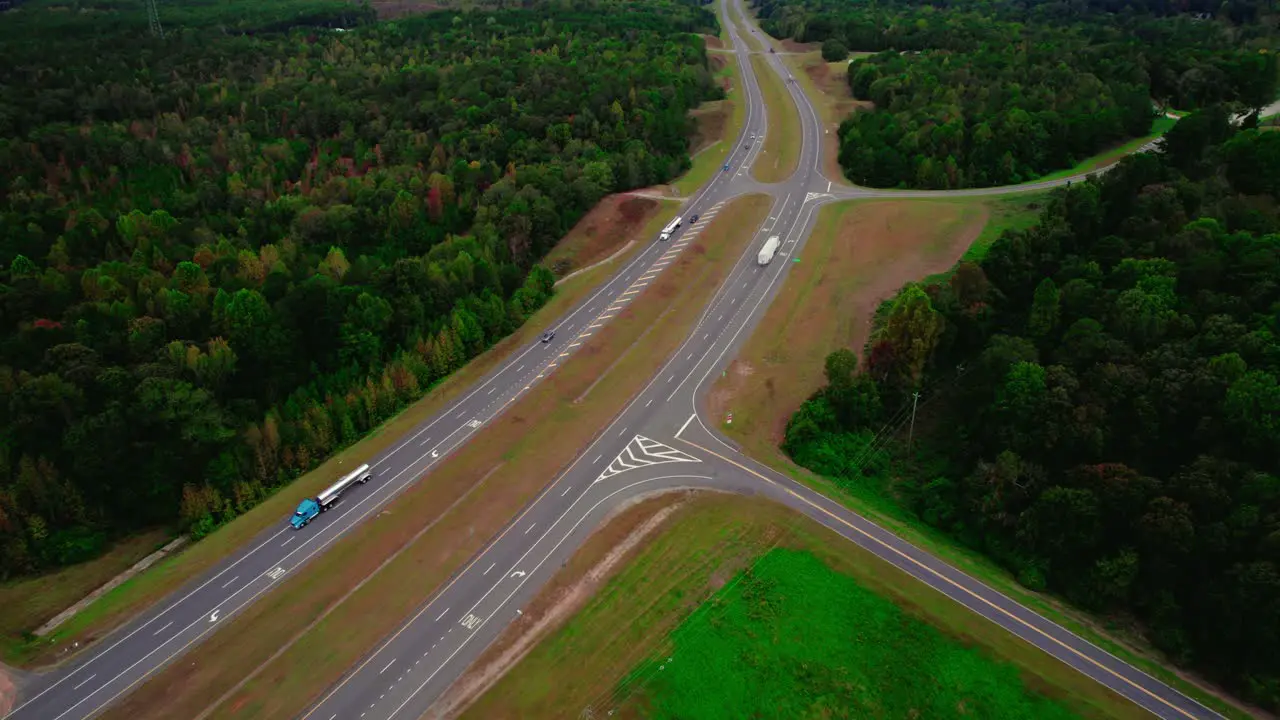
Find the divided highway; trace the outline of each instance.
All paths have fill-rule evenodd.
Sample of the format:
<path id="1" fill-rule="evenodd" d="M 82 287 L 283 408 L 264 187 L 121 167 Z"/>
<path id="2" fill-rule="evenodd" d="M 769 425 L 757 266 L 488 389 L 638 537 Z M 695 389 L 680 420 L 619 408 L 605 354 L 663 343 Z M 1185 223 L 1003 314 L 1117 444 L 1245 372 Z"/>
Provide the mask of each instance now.
<path id="1" fill-rule="evenodd" d="M 1010 192 L 1008 188 L 949 193 L 881 191 L 833 185 L 820 171 L 823 129 L 811 103 L 795 83 L 784 82 L 801 115 L 802 149 L 798 171 L 785 183 L 764 187 L 749 179 L 749 169 L 764 143 L 743 143 L 749 132 L 762 139 L 768 119 L 744 41 L 726 20 L 740 66 L 747 107 L 745 125 L 730 154 L 729 166 L 683 207 L 682 214 L 702 217 L 667 243 L 652 243 L 619 269 L 609 281 L 554 324 L 555 340 L 527 345 L 447 408 L 379 457 L 363 459 L 373 467 L 374 480 L 350 490 L 340 503 L 299 532 L 289 529 L 287 517 L 210 572 L 104 640 L 92 652 L 38 681 L 8 717 L 23 720 L 75 720 L 90 717 L 217 630 L 229 618 L 295 571 L 422 476 L 549 373 L 654 279 L 736 195 L 763 190 L 775 198 L 768 218 L 703 313 L 694 330 L 665 366 L 559 478 L 441 590 L 311 707 L 301 716 L 318 720 L 420 718 L 517 614 L 608 512 L 624 501 L 665 488 L 709 487 L 768 496 L 806 514 L 1163 718 L 1216 718 L 1208 709 L 822 496 L 746 458 L 698 416 L 708 383 L 735 355 L 775 295 L 825 203 L 851 197 L 919 197 Z M 772 234 L 783 239 L 773 263 L 761 268 L 755 261 L 756 249 Z M 780 57 L 765 55 L 784 80 L 789 74 Z M 1071 178 L 1037 184 L 1046 187 L 1067 183 Z M 742 13 L 736 4 L 723 10 Z"/>

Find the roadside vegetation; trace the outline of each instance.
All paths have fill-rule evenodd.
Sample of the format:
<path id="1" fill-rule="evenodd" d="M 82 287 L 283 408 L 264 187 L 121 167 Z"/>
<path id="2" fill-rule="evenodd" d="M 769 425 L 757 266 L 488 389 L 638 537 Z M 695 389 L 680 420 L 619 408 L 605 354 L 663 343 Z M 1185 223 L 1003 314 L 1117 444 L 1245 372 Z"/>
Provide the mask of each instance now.
<path id="1" fill-rule="evenodd" d="M 1145 712 L 1081 674 L 933 591 L 921 592 L 918 581 L 812 521 L 774 503 L 745 497 L 699 493 L 679 499 L 660 526 L 591 586 L 600 588 L 571 616 L 542 629 L 539 642 L 461 714 L 460 718 L 669 717 L 942 717 L 962 713 L 979 717 L 1094 718 L 1142 718 Z M 508 648 L 560 609 L 582 581 L 599 571 L 620 535 L 609 524 L 597 532 L 610 543 L 589 541 L 541 595 L 527 606 L 529 615 L 495 642 L 496 648 Z M 624 514 L 616 522 L 632 528 L 643 523 Z M 485 672 L 483 659 L 473 671 Z"/>
<path id="2" fill-rule="evenodd" d="M 110 720 L 140 720 L 184 717 L 290 719 L 332 685 L 466 563 L 550 483 L 560 475 L 644 385 L 687 336 L 702 309 L 747 246 L 771 205 L 767 197 L 750 195 L 725 206 L 692 243 L 627 306 L 544 379 L 383 512 L 354 529 L 279 588 L 261 598 L 202 644 L 200 664 L 176 663 L 158 673 L 103 715 Z"/>
<path id="3" fill-rule="evenodd" d="M 837 0 L 762 0 L 754 5 L 765 30 L 776 37 L 821 44 L 824 58 L 831 62 L 850 52 L 875 54 L 854 59 L 846 72 L 853 98 L 875 107 L 852 114 L 839 129 L 841 163 L 845 176 L 856 184 L 874 187 L 958 188 L 1018 184 L 1076 166 L 1125 142 L 1151 134 L 1156 104 L 1190 111 L 1223 102 L 1242 110 L 1261 108 L 1276 98 L 1277 73 L 1274 11 L 1249 3 L 1179 6 L 1178 11 L 1153 3 L 1120 13 L 1108 2 L 1069 7 L 1051 2 L 1016 4 L 969 0 L 948 6 L 945 17 L 931 4 L 914 0 L 886 0 L 851 4 Z M 1212 23 L 1191 16 L 1196 11 L 1219 15 Z"/>
<path id="4" fill-rule="evenodd" d="M 7 13 L 0 34 L 0 166 L 0 223 L 10 229 L 0 247 L 4 451 L 0 473 L 0 579 L 90 560 L 130 533 L 167 525 L 201 538 L 356 441 L 517 328 L 551 297 L 553 276 L 539 261 L 583 214 L 609 193 L 668 181 L 688 168 L 689 112 L 720 95 L 699 32 L 718 28 L 712 11 L 691 3 L 602 0 L 593 7 L 545 4 L 514 11 L 425 14 L 374 24 L 369 7 L 338 3 L 164 5 L 167 39 L 150 37 L 141 2 L 108 3 L 74 14 L 55 0 L 35 0 Z"/>
<path id="5" fill-rule="evenodd" d="M 825 361 L 826 384 L 788 421 L 782 446 L 795 461 L 884 512 L 996 561 L 1029 590 L 1049 592 L 1089 613 L 1119 636 L 1154 646 L 1166 660 L 1206 676 L 1268 711 L 1280 709 L 1280 664 L 1271 642 L 1279 635 L 1280 567 L 1272 550 L 1280 501 L 1275 485 L 1278 369 L 1272 317 L 1280 275 L 1272 245 L 1280 226 L 1280 135 L 1231 127 L 1226 108 L 1187 115 L 1164 138 L 1165 153 L 1133 156 L 1099 179 L 1055 192 L 1035 227 L 1005 233 L 978 263 L 963 263 L 943 281 L 909 285 L 882 309 L 868 343 L 837 350 Z M 910 454 L 897 430 L 908 421 L 913 392 L 922 393 Z M 1172 673 L 1139 663 L 1175 683 Z"/>

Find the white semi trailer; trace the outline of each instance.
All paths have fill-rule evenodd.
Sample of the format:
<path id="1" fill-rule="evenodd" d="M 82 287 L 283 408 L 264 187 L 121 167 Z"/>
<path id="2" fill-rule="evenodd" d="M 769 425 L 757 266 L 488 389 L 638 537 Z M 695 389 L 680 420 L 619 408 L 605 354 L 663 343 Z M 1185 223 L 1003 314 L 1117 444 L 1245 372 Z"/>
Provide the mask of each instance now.
<path id="1" fill-rule="evenodd" d="M 768 265 L 775 255 L 780 245 L 780 240 L 779 236 L 772 236 L 765 242 L 758 255 L 758 265 L 763 266 Z"/>

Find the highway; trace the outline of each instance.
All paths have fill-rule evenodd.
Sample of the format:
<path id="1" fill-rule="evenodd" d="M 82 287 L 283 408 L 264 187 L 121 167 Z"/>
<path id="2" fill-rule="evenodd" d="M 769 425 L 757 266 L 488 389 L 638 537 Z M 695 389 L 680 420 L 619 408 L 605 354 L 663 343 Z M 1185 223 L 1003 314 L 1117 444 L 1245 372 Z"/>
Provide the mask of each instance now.
<path id="1" fill-rule="evenodd" d="M 523 347 L 445 409 L 380 456 L 368 459 L 375 479 L 349 491 L 340 503 L 301 531 L 293 531 L 285 518 L 206 574 L 106 638 L 88 653 L 25 687 L 20 703 L 8 717 L 18 720 L 75 720 L 91 717 L 199 643 L 247 605 L 290 576 L 448 456 L 560 364 L 623 308 L 691 243 L 734 196 L 764 191 L 774 198 L 768 218 L 702 314 L 694 330 L 664 366 L 589 447 L 462 570 L 332 688 L 317 688 L 317 701 L 299 715 L 319 720 L 421 718 L 614 507 L 638 496 L 673 487 L 706 487 L 767 496 L 797 509 L 1163 718 L 1210 718 L 1217 714 L 826 498 L 746 458 L 698 415 L 710 381 L 734 356 L 776 294 L 824 204 L 847 198 L 1008 193 L 1009 187 L 955 193 L 901 192 L 835 186 L 821 171 L 822 128 L 813 106 L 795 83 L 783 83 L 801 113 L 802 147 L 798 171 L 784 183 L 766 186 L 752 180 L 748 171 L 762 149 L 768 119 L 744 41 L 728 21 L 748 106 L 742 136 L 735 140 L 728 167 L 682 207 L 682 216 L 702 215 L 666 243 L 653 242 L 553 325 L 555 340 Z M 761 268 L 754 260 L 758 247 L 771 234 L 784 240 L 775 261 Z M 774 72 L 788 76 L 781 57 L 766 55 Z M 1061 185 L 1077 177 L 1039 183 L 1042 187 Z M 743 11 L 735 5 L 722 7 L 722 13 Z"/>

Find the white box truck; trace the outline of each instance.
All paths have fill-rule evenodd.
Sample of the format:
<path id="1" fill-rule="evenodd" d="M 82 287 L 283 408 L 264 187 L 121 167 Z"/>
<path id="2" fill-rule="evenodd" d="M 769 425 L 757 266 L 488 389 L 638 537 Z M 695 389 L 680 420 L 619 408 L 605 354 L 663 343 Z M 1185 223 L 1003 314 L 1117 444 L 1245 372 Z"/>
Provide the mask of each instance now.
<path id="1" fill-rule="evenodd" d="M 779 236 L 772 236 L 765 242 L 758 255 L 758 265 L 763 266 L 768 265 L 775 255 L 780 245 L 780 240 Z"/>

